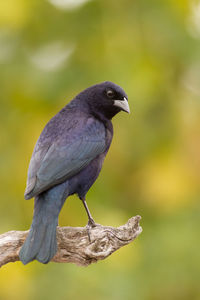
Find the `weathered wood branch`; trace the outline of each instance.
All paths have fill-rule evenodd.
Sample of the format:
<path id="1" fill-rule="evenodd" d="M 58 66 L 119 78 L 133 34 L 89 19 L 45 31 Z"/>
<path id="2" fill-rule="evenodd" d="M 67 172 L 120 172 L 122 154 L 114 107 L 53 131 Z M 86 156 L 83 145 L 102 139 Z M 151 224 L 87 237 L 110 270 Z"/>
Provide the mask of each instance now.
<path id="1" fill-rule="evenodd" d="M 74 263 L 78 265 L 85 266 L 104 259 L 120 248 L 132 242 L 142 231 L 142 229 L 139 224 L 141 217 L 139 216 L 135 216 L 128 220 L 126 224 L 116 228 L 114 227 L 98 225 L 90 230 L 90 242 L 88 236 L 88 231 L 86 227 L 57 227 L 57 236 L 58 250 L 52 261 L 55 262 L 62 262 Z M 29 231 L 10 231 L 1 235 L 0 236 L 0 267 L 10 262 L 14 262 L 19 260 L 19 251 Z"/>

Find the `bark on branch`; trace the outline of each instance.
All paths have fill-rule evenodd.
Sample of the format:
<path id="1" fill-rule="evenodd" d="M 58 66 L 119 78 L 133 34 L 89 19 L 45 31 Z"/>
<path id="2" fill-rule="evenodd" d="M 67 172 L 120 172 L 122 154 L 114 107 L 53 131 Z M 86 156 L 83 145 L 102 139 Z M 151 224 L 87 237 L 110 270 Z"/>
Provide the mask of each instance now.
<path id="1" fill-rule="evenodd" d="M 135 216 L 128 220 L 126 224 L 116 228 L 114 227 L 98 225 L 90 230 L 90 242 L 88 236 L 88 232 L 86 227 L 57 227 L 57 236 L 58 250 L 52 261 L 63 263 L 63 262 L 74 263 L 78 265 L 85 266 L 104 259 L 120 248 L 132 242 L 142 231 L 142 229 L 139 224 L 141 217 L 139 216 Z M 1 235 L 0 236 L 0 267 L 10 262 L 14 262 L 19 260 L 19 251 L 29 231 L 10 231 Z"/>

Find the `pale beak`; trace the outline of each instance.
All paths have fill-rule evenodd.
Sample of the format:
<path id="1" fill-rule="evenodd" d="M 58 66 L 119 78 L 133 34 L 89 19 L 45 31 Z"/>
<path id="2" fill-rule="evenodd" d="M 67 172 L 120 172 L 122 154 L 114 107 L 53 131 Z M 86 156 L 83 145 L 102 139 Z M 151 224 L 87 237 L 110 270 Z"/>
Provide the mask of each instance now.
<path id="1" fill-rule="evenodd" d="M 116 106 L 120 108 L 124 111 L 128 113 L 130 113 L 130 110 L 128 102 L 126 98 L 125 99 L 125 96 L 123 100 L 114 100 L 114 106 Z"/>

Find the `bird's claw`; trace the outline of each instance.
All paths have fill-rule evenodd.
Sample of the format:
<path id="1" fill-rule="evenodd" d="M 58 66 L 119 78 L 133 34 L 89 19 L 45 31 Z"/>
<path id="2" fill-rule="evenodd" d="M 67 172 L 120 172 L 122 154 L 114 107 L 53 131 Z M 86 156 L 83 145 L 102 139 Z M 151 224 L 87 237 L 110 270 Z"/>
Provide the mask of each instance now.
<path id="1" fill-rule="evenodd" d="M 89 241 L 91 244 L 90 231 L 91 229 L 97 226 L 95 222 L 92 218 L 90 218 L 87 225 L 86 224 L 86 228 L 88 236 Z"/>
<path id="2" fill-rule="evenodd" d="M 92 228 L 96 227 L 97 226 L 95 222 L 91 217 L 88 221 L 87 227 L 88 226 Z"/>

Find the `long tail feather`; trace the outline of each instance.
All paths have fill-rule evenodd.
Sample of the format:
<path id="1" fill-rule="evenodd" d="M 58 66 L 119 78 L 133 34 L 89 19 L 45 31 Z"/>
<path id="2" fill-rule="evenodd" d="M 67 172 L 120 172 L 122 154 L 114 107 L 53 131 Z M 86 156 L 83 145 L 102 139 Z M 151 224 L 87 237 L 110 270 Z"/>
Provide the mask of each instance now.
<path id="1" fill-rule="evenodd" d="M 55 254 L 57 250 L 56 234 L 56 230 L 58 223 L 58 217 L 61 209 L 68 195 L 68 186 L 67 182 L 56 186 L 48 191 L 36 196 L 34 204 L 34 215 L 32 224 L 28 235 L 20 251 L 19 256 L 24 265 L 35 259 L 44 264 L 49 262 Z"/>

